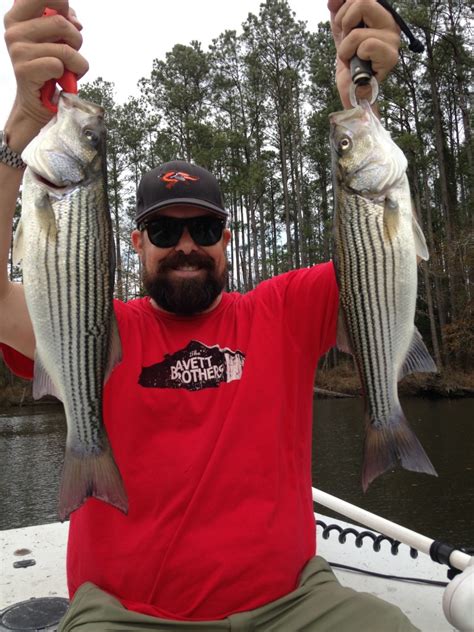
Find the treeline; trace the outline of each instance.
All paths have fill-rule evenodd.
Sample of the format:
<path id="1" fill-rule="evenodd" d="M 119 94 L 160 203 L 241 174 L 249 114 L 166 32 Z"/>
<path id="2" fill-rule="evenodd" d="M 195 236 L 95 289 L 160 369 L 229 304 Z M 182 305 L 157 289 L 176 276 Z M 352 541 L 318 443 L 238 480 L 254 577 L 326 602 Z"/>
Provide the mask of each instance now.
<path id="1" fill-rule="evenodd" d="M 257 16 L 250 14 L 240 31 L 225 31 L 205 51 L 199 42 L 176 44 L 164 59 L 154 59 L 152 73 L 139 81 L 137 94 L 122 105 L 115 102 L 114 85 L 103 78 L 81 87 L 81 95 L 105 106 L 108 118 L 108 169 L 110 201 L 117 239 L 116 295 L 124 301 L 141 294 L 139 262 L 130 245 L 129 236 L 133 223 L 136 186 L 143 171 L 177 157 L 208 167 L 221 181 L 230 215 L 233 238 L 228 255 L 231 266 L 230 289 L 247 292 L 263 279 L 296 267 L 307 266 L 332 257 L 332 186 L 328 114 L 341 108 L 335 85 L 335 52 L 328 22 L 319 24 L 317 32 L 309 32 L 284 0 L 266 0 Z M 474 349 L 472 285 L 469 276 L 472 266 L 472 197 L 474 181 L 472 134 L 468 95 L 473 73 L 472 30 L 467 3 L 456 0 L 400 0 L 397 8 L 425 45 L 425 53 L 415 56 L 404 44 L 398 66 L 383 86 L 379 102 L 382 120 L 408 158 L 410 180 L 415 207 L 426 236 L 432 258 L 421 265 L 417 322 L 440 367 L 448 365 L 467 369 Z"/>

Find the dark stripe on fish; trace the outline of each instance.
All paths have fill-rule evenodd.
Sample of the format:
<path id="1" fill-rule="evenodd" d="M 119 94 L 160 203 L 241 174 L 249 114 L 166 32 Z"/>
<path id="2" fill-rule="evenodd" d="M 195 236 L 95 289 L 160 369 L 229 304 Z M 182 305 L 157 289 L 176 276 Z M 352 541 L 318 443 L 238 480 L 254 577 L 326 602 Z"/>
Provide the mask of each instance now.
<path id="1" fill-rule="evenodd" d="M 54 287 L 55 291 L 53 296 L 49 299 L 56 302 L 57 318 L 56 322 L 59 324 L 59 341 L 56 342 L 61 350 L 61 353 L 64 342 L 65 329 L 63 317 L 63 311 L 61 289 L 62 285 L 61 280 L 61 275 L 64 273 L 60 270 L 59 259 L 59 249 L 61 234 L 61 229 L 58 223 L 56 232 L 55 245 L 51 255 L 53 258 L 53 264 L 55 272 L 54 279 L 55 284 Z"/>
<path id="2" fill-rule="evenodd" d="M 356 293 L 357 299 L 355 314 L 357 322 L 352 325 L 355 329 L 353 333 L 355 344 L 358 349 L 361 356 L 362 370 L 366 377 L 367 383 L 367 395 L 373 405 L 373 393 L 375 389 L 374 372 L 372 368 L 373 356 L 373 351 L 371 343 L 370 318 L 370 306 L 367 301 L 367 294 L 359 292 Z M 358 198 L 355 195 L 350 206 L 353 208 L 351 213 L 353 220 L 350 224 L 351 231 L 349 236 L 355 256 L 353 256 L 355 264 L 355 276 L 351 277 L 351 287 L 358 288 L 366 286 L 367 282 L 367 255 L 365 251 L 359 223 L 362 212 Z"/>
<path id="3" fill-rule="evenodd" d="M 389 323 L 388 332 L 392 331 L 395 324 L 395 312 L 393 304 L 390 310 L 389 301 L 389 297 L 391 294 L 393 300 L 395 299 L 394 292 L 393 277 L 392 280 L 392 286 L 389 291 L 388 283 L 389 279 L 388 268 L 389 270 L 389 265 L 387 261 L 389 254 L 391 255 L 391 260 L 392 276 L 394 268 L 393 253 L 393 246 L 391 238 L 378 221 L 377 220 L 376 225 L 378 238 L 382 249 L 383 286 L 384 291 L 383 304 L 384 309 L 383 312 Z M 392 336 L 388 336 L 388 359 L 386 356 L 386 361 L 387 363 L 394 353 Z M 390 247 L 390 252 L 387 252 L 386 245 L 386 241 L 389 241 Z"/>
<path id="4" fill-rule="evenodd" d="M 48 307 L 50 323 L 54 323 L 54 317 L 51 298 L 51 279 L 50 270 L 47 262 L 48 260 L 48 247 L 50 240 L 51 224 L 48 224 L 47 232 L 45 237 L 46 245 L 44 249 L 44 256 L 43 260 L 44 270 L 43 272 L 46 280 L 47 293 L 48 301 Z M 36 243 L 37 252 L 41 252 L 40 244 L 41 236 L 41 231 L 38 231 L 37 244 Z"/>
<path id="5" fill-rule="evenodd" d="M 367 294 L 365 297 L 367 306 L 369 337 L 371 348 L 370 357 L 372 361 L 370 369 L 373 373 L 374 395 L 376 402 L 376 407 L 383 410 L 384 406 L 383 396 L 384 388 L 384 380 L 386 381 L 383 340 L 382 335 L 383 325 L 381 321 L 380 294 L 380 289 L 378 286 L 378 276 L 375 268 L 378 264 L 378 259 L 375 244 L 373 240 L 373 217 L 369 212 L 365 212 L 365 227 L 360 221 L 358 224 L 360 237 L 364 254 L 366 280 L 366 287 L 374 287 L 372 301 Z"/>
<path id="6" fill-rule="evenodd" d="M 91 340 L 90 330 L 91 324 L 97 322 L 90 313 L 91 309 L 95 312 L 95 304 L 97 300 L 98 296 L 92 296 L 90 302 L 88 296 L 91 286 L 89 277 L 91 257 L 91 243 L 94 239 L 88 238 L 85 244 L 81 246 L 79 237 L 83 234 L 92 236 L 94 234 L 91 230 L 91 212 L 84 214 L 80 213 L 80 229 L 77 236 L 78 240 L 78 248 L 85 248 L 85 253 L 83 265 L 78 270 L 79 277 L 82 271 L 84 276 L 78 283 L 78 289 L 81 293 L 81 298 L 78 310 L 78 319 L 82 320 L 81 313 L 83 314 L 85 328 L 88 335 L 85 340 L 84 351 L 84 356 L 82 365 L 88 377 L 86 381 L 86 396 L 85 400 L 90 410 L 89 417 L 90 423 L 86 424 L 82 424 L 83 440 L 88 446 L 92 446 L 96 434 L 95 429 L 96 423 L 93 403 L 94 397 L 93 390 L 95 390 L 93 364 L 94 358 L 90 352 Z M 89 208 L 89 200 L 88 189 L 82 192 L 78 192 L 78 198 L 75 203 L 80 207 Z M 92 266 L 95 262 L 92 259 Z"/>
<path id="7" fill-rule="evenodd" d="M 374 238 L 376 237 L 380 252 L 374 251 L 374 258 L 372 262 L 377 289 L 376 294 L 379 313 L 379 334 L 380 338 L 379 349 L 381 354 L 380 361 L 384 371 L 382 406 L 378 416 L 386 420 L 390 415 L 393 404 L 390 393 L 389 385 L 391 381 L 392 361 L 393 353 L 392 336 L 395 324 L 395 314 L 389 308 L 387 281 L 387 268 L 391 265 L 387 260 L 387 251 L 383 231 L 383 215 L 374 216 L 375 230 L 371 231 Z M 382 263 L 382 270 L 380 270 L 380 259 Z"/>
<path id="8" fill-rule="evenodd" d="M 377 393 L 381 386 L 380 377 L 380 360 L 377 350 L 377 345 L 374 317 L 372 306 L 369 295 L 362 291 L 362 328 L 358 333 L 361 337 L 364 333 L 367 346 L 367 360 L 364 370 L 369 382 L 368 395 L 372 402 L 373 407 L 377 408 Z M 361 220 L 354 223 L 354 229 L 358 231 L 356 239 L 360 245 L 360 260 L 361 274 L 357 280 L 357 287 L 370 287 L 369 264 L 367 245 L 365 241 L 365 235 L 361 225 Z M 362 219 L 362 211 L 359 198 L 357 196 L 355 200 L 358 216 Z"/>
<path id="9" fill-rule="evenodd" d="M 358 263 L 360 260 L 360 253 L 357 248 L 357 240 L 354 235 L 353 226 L 353 209 L 351 205 L 346 203 L 343 213 L 339 214 L 339 246 L 342 251 L 345 264 L 345 269 L 341 271 L 341 281 L 343 284 L 341 288 L 341 297 L 343 301 L 347 302 L 347 294 L 351 296 L 352 309 L 346 311 L 348 334 L 357 353 L 356 357 L 361 359 L 364 366 L 367 359 L 367 341 L 359 340 L 354 334 L 354 329 L 360 332 L 364 332 L 363 321 L 363 310 L 361 304 L 361 297 L 359 292 L 357 292 L 357 284 L 353 281 L 361 276 Z M 343 248 L 343 244 L 347 241 L 347 248 Z M 363 371 L 363 365 L 358 368 Z M 344 232 L 345 238 L 341 238 Z M 356 256 L 351 255 L 354 251 Z"/>

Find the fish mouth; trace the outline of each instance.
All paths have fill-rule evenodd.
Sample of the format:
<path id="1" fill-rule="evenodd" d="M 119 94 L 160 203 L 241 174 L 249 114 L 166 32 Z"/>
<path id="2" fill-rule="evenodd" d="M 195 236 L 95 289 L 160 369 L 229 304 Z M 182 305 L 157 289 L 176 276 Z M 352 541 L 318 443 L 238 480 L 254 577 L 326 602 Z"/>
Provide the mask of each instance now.
<path id="1" fill-rule="evenodd" d="M 388 189 L 380 191 L 374 191 L 367 189 L 356 189 L 345 183 L 342 183 L 342 188 L 347 194 L 352 195 L 358 196 L 365 199 L 370 201 L 376 204 L 380 204 L 384 203 L 386 198 L 388 194 Z"/>
<path id="2" fill-rule="evenodd" d="M 41 174 L 35 171 L 30 168 L 31 173 L 34 179 L 41 185 L 45 187 L 51 191 L 56 194 L 62 194 L 66 193 L 71 190 L 77 185 L 73 183 L 69 182 L 60 184 L 53 182 Z"/>

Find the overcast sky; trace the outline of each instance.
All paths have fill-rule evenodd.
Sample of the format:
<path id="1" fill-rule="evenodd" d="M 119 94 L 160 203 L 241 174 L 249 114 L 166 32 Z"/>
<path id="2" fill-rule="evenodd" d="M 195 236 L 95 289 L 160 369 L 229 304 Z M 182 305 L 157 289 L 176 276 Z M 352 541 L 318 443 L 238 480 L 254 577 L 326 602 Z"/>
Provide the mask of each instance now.
<path id="1" fill-rule="evenodd" d="M 89 62 L 90 69 L 83 81 L 91 81 L 100 76 L 114 83 L 116 88 L 116 97 L 119 102 L 125 101 L 130 95 L 137 94 L 136 84 L 141 77 L 148 76 L 151 71 L 153 58 L 162 58 L 177 43 L 188 44 L 192 40 L 200 40 L 204 51 L 215 37 L 227 29 L 233 29 L 240 33 L 242 24 L 250 13 L 258 14 L 261 0 L 178 0 L 172 3 L 161 0 L 132 0 L 128 2 L 105 0 L 70 0 L 84 28 L 82 52 Z M 6 120 L 14 97 L 15 87 L 9 59 L 2 36 L 0 44 L 0 130 Z M 330 19 L 325 0 L 289 0 L 297 19 L 306 21 L 309 30 L 316 30 L 318 23 Z M 7 1 L 0 1 L 2 15 L 11 3 Z"/>

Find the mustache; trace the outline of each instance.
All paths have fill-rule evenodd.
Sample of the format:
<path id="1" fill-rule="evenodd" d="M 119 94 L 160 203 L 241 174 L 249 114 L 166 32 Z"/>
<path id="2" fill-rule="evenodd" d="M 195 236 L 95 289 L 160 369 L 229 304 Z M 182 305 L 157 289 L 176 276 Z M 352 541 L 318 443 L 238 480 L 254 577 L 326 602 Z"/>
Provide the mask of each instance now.
<path id="1" fill-rule="evenodd" d="M 215 263 L 213 258 L 194 251 L 186 255 L 184 252 L 177 252 L 171 253 L 160 263 L 159 274 L 183 266 L 195 266 L 206 270 L 213 271 L 215 268 Z"/>

